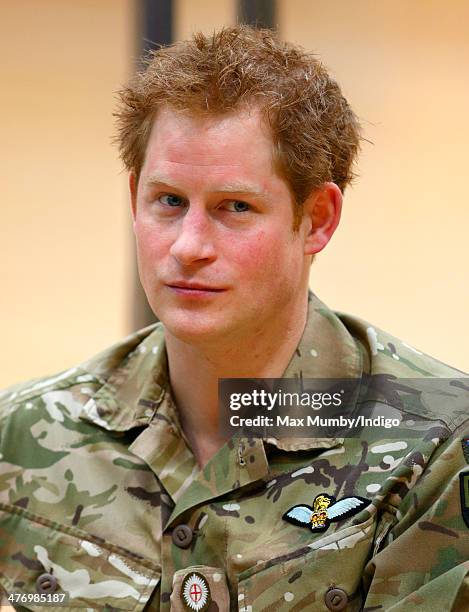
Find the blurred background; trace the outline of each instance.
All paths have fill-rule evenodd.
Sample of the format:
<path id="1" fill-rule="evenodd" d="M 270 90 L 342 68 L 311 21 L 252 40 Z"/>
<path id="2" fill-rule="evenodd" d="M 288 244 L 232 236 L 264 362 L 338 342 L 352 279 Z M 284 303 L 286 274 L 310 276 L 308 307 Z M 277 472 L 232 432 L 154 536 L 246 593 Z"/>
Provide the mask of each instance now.
<path id="1" fill-rule="evenodd" d="M 364 123 L 366 139 L 358 167 L 360 177 L 346 195 L 342 223 L 328 248 L 318 256 L 311 273 L 311 288 L 332 308 L 358 315 L 443 361 L 469 372 L 467 315 L 469 311 L 468 255 L 469 197 L 466 191 L 469 93 L 469 3 L 464 0 L 354 0 L 79 0 L 18 0 L 3 4 L 0 11 L 1 79 L 0 124 L 1 144 L 1 247 L 0 326 L 3 345 L 0 373 L 0 388 L 21 380 L 59 371 L 77 363 L 151 321 L 137 282 L 126 178 L 112 142 L 115 93 L 139 65 L 140 55 L 154 43 L 166 43 L 240 21 L 277 27 L 282 37 L 317 53 L 342 85 L 344 93 Z"/>

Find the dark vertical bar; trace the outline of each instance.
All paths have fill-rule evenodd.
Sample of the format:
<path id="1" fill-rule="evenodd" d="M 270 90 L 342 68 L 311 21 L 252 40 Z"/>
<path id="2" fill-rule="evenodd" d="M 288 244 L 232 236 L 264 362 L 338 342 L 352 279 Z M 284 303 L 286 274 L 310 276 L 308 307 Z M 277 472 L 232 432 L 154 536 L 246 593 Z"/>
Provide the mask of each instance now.
<path id="1" fill-rule="evenodd" d="M 276 28 L 276 0 L 238 0 L 238 21 L 245 24 L 252 25 L 256 27 L 262 27 L 274 29 Z"/>
<path id="2" fill-rule="evenodd" d="M 158 48 L 161 45 L 167 45 L 173 43 L 173 11 L 172 0 L 139 0 L 140 6 L 141 40 L 141 51 L 143 55 L 150 50 Z"/>
<path id="3" fill-rule="evenodd" d="M 138 24 L 139 50 L 140 58 L 145 57 L 149 51 L 159 48 L 159 46 L 171 44 L 173 37 L 173 0 L 138 0 L 136 5 Z M 156 319 L 149 305 L 139 279 L 136 264 L 134 270 L 132 316 L 132 329 L 138 329 L 154 323 Z"/>

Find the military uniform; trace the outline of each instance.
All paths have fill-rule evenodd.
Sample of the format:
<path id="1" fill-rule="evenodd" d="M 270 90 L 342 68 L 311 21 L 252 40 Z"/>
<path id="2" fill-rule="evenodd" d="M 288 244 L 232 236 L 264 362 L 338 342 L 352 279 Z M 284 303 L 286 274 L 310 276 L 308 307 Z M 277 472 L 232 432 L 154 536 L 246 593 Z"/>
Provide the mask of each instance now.
<path id="1" fill-rule="evenodd" d="M 353 438 L 297 439 L 233 437 L 200 471 L 182 430 L 169 388 L 163 326 L 158 324 L 139 332 L 87 362 L 58 375 L 14 387 L 1 395 L 0 490 L 0 583 L 7 593 L 66 594 L 65 609 L 156 611 L 161 610 L 250 611 L 351 610 L 433 611 L 469 610 L 468 568 L 469 534 L 463 515 L 461 486 L 469 468 L 463 446 L 467 433 L 468 411 L 449 409 L 446 402 L 407 410 L 399 439 L 383 430 L 371 441 L 365 433 Z M 359 319 L 333 312 L 311 294 L 305 331 L 283 377 L 349 378 L 378 373 L 410 378 L 439 377 L 462 380 L 463 375 Z M 365 507 L 352 510 L 348 518 L 331 520 L 320 531 L 284 519 L 286 513 L 297 506 L 326 508 L 329 502 L 353 499 L 367 500 Z M 57 609 L 45 602 L 23 601 L 25 610 Z"/>

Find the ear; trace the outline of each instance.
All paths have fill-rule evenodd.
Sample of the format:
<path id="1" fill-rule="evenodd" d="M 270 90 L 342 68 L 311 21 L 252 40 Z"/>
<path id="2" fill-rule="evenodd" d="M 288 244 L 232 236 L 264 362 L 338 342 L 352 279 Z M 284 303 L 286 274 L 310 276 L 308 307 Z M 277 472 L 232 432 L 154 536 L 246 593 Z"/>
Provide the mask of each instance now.
<path id="1" fill-rule="evenodd" d="M 341 215 L 343 197 L 340 188 L 334 183 L 328 182 L 323 184 L 320 188 L 312 192 L 303 205 L 304 213 L 304 219 L 307 229 L 307 234 L 305 238 L 305 254 L 312 255 L 319 252 L 327 245 L 335 231 L 339 223 Z"/>
<path id="2" fill-rule="evenodd" d="M 131 209 L 134 223 L 136 219 L 137 203 L 137 191 L 138 183 L 136 173 L 132 170 L 129 175 L 129 188 L 131 200 Z"/>

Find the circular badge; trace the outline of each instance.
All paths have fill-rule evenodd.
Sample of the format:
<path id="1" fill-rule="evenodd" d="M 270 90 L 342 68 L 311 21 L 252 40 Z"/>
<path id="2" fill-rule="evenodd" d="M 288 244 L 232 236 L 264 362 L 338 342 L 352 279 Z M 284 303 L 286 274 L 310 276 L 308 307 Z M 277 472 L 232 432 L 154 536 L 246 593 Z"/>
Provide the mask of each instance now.
<path id="1" fill-rule="evenodd" d="M 204 612 L 209 606 L 211 602 L 211 598 L 209 586 L 206 578 L 201 574 L 194 572 L 192 572 L 185 577 L 182 583 L 181 592 L 181 596 L 184 604 L 187 609 L 197 612 Z"/>

